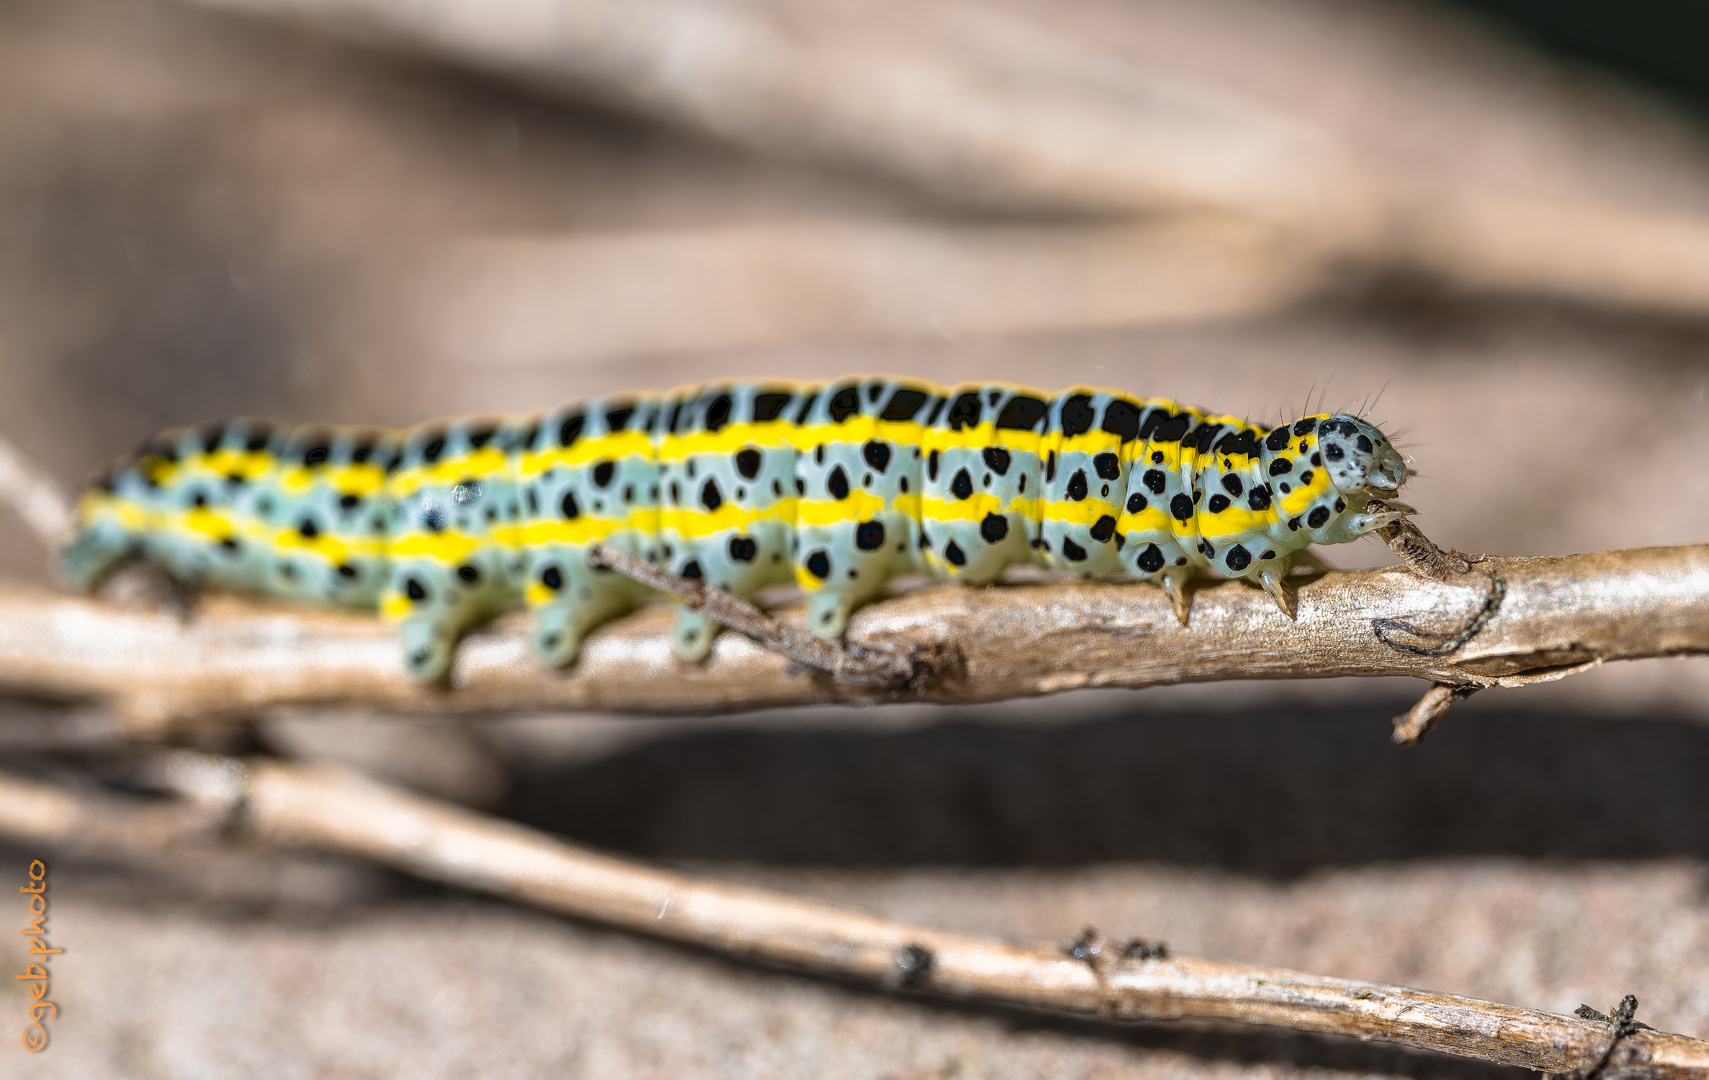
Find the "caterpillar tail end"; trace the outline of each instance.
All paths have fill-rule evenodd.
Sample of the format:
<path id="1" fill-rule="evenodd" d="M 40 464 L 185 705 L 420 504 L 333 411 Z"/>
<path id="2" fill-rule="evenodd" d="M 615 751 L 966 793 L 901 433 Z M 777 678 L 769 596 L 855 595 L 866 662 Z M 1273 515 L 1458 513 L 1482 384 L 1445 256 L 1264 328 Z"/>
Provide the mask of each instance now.
<path id="1" fill-rule="evenodd" d="M 1297 620 L 1297 599 L 1295 594 L 1288 586 L 1285 581 L 1287 571 L 1285 567 L 1271 567 L 1260 572 L 1259 579 L 1263 587 L 1275 602 L 1279 610 L 1290 620 Z"/>
<path id="2" fill-rule="evenodd" d="M 1171 603 L 1175 615 L 1180 625 L 1184 627 L 1188 625 L 1191 606 L 1191 601 L 1186 588 L 1186 584 L 1192 575 L 1191 567 L 1169 567 L 1162 571 L 1160 578 L 1161 584 Z"/>
<path id="3" fill-rule="evenodd" d="M 133 541 L 129 535 L 99 528 L 84 528 L 77 533 L 58 555 L 55 568 L 58 577 L 67 587 L 80 592 L 91 592 L 108 575 L 133 555 Z"/>

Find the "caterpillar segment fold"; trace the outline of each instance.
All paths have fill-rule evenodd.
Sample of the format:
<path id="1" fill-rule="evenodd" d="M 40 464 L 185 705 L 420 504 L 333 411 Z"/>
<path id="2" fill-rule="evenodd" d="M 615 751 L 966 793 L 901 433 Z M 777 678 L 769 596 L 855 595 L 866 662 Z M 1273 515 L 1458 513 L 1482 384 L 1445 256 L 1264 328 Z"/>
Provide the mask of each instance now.
<path id="1" fill-rule="evenodd" d="M 873 376 L 818 383 L 752 379 L 593 400 L 526 417 L 478 417 L 433 421 L 405 431 L 282 425 L 249 418 L 162 433 L 83 490 L 77 534 L 61 555 L 64 580 L 89 589 L 120 562 L 140 557 L 187 586 L 238 590 L 378 612 L 398 626 L 406 670 L 423 681 L 442 677 L 464 630 L 518 603 L 533 611 L 529 647 L 543 665 L 572 664 L 586 634 L 655 594 L 587 556 L 599 544 L 746 599 L 767 586 L 794 583 L 806 593 L 808 629 L 822 638 L 840 638 L 852 613 L 902 572 L 981 586 L 1024 564 L 1093 579 L 1121 576 L 1161 585 L 1183 625 L 1190 617 L 1189 579 L 1201 573 L 1252 581 L 1293 617 L 1287 571 L 1311 546 L 1344 543 L 1402 520 L 1412 509 L 1391 500 L 1410 473 L 1377 427 L 1349 414 L 1311 415 L 1274 429 L 1167 401 L 1085 386 L 1051 394 L 999 382 L 944 387 L 915 379 Z M 673 646 L 685 661 L 705 657 L 719 628 L 713 619 L 679 606 Z"/>

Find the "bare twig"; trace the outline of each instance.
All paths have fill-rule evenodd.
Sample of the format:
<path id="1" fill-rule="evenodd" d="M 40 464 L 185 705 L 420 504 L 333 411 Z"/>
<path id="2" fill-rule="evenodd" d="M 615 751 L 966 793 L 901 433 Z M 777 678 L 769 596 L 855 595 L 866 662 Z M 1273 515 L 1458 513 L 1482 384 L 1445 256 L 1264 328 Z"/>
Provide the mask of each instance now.
<path id="1" fill-rule="evenodd" d="M 1478 687 L 1462 686 L 1450 686 L 1438 684 L 1429 689 L 1407 713 L 1395 718 L 1392 739 L 1397 745 L 1408 746 L 1416 745 L 1419 740 L 1432 729 L 1454 702 L 1463 700 L 1477 691 Z"/>
<path id="2" fill-rule="evenodd" d="M 823 702 L 892 700 L 902 694 L 935 701 L 986 701 L 1072 689 L 1247 678 L 1408 675 L 1455 687 L 1518 686 L 1614 660 L 1709 653 L 1709 545 L 1544 558 L 1490 558 L 1478 566 L 1506 583 L 1499 609 L 1486 618 L 1490 592 L 1484 572 L 1462 576 L 1459 585 L 1429 580 L 1404 569 L 1328 573 L 1299 587 L 1297 621 L 1284 617 L 1265 593 L 1243 582 L 1206 583 L 1193 591 L 1191 625 L 1180 627 L 1162 590 L 1136 584 L 1076 582 L 974 588 L 931 586 L 864 608 L 851 621 L 850 643 L 925 663 L 937 676 L 916 692 L 850 685 L 804 671 L 777 653 L 735 634 L 721 634 L 707 663 L 685 664 L 671 654 L 666 611 L 650 609 L 594 632 L 569 670 L 541 670 L 529 658 L 518 613 L 476 632 L 459 647 L 450 692 L 417 686 L 404 675 L 390 629 L 373 617 L 267 606 L 226 597 L 205 597 L 190 620 L 0 583 L 0 686 L 19 692 L 106 702 L 140 726 L 244 715 L 270 705 L 339 702 L 411 712 L 472 713 L 554 710 L 701 712 Z M 1456 640 L 1476 623 L 1479 631 L 1448 654 L 1397 649 L 1373 628 L 1384 619 L 1404 623 L 1428 640 Z M 776 614 L 776 621 L 800 632 L 800 610 Z"/>
<path id="3" fill-rule="evenodd" d="M 72 536 L 75 525 L 72 504 L 60 486 L 6 438 L 0 435 L 0 504 L 9 505 L 41 540 L 49 552 L 56 551 Z"/>
<path id="4" fill-rule="evenodd" d="M 1349 183 L 1330 142 L 1304 126 L 1210 88 L 1160 77 L 1109 57 L 1088 58 L 1040 28 L 1014 48 L 980 49 L 976 43 L 1000 19 L 972 4 L 959 4 L 921 19 L 901 5 L 820 4 L 787 8 L 720 0 L 634 0 L 617 6 L 530 0 L 497 11 L 475 0 L 198 0 L 209 6 L 301 21 L 328 30 L 435 54 L 575 97 L 599 100 L 785 157 L 812 157 L 889 174 L 957 202 L 1058 211 L 1263 207 L 1270 219 Z"/>
<path id="5" fill-rule="evenodd" d="M 936 668 L 926 650 L 918 647 L 903 652 L 887 646 L 869 647 L 852 643 L 845 645 L 815 637 L 794 625 L 779 622 L 751 603 L 699 580 L 676 576 L 622 550 L 597 545 L 588 552 L 588 565 L 613 569 L 638 582 L 672 596 L 691 609 L 701 613 L 800 664 L 830 675 L 835 683 L 868 688 L 919 688 L 931 680 Z"/>
<path id="6" fill-rule="evenodd" d="M 191 817 L 209 831 L 222 823 L 263 844 L 326 850 L 372 860 L 419 876 L 495 894 L 557 912 L 758 960 L 958 997 L 1009 1002 L 1124 1020 L 1226 1019 L 1388 1042 L 1540 1070 L 1569 1071 L 1602 1062 L 1629 1077 L 1701 1076 L 1709 1067 L 1709 1043 L 1641 1028 L 1626 1033 L 1611 1050 L 1605 1024 L 1452 995 L 1167 954 L 1155 946 L 1109 947 L 1093 934 L 1078 951 L 1053 943 L 1008 941 L 908 925 L 821 903 L 602 855 L 515 825 L 394 789 L 340 769 L 180 754 L 160 755 L 151 777 L 202 809 Z M 136 811 L 34 782 L 0 776 L 0 833 L 35 843 L 61 846 Z M 177 834 L 131 830 L 136 843 L 152 850 L 171 849 Z"/>
<path id="7" fill-rule="evenodd" d="M 1453 655 L 1481 633 L 1498 611 L 1505 596 L 1506 584 L 1504 579 L 1492 573 L 1489 577 L 1482 605 L 1464 625 L 1451 634 L 1423 632 L 1409 622 L 1393 618 L 1372 619 L 1372 627 L 1379 640 L 1392 649 L 1432 658 Z"/>
<path id="8" fill-rule="evenodd" d="M 1482 556 L 1471 556 L 1455 551 L 1444 551 L 1426 536 L 1408 516 L 1398 521 L 1379 528 L 1377 533 L 1404 564 L 1415 572 L 1437 581 L 1456 582 L 1471 571 L 1474 565 L 1482 560 Z M 1382 500 L 1371 500 L 1370 512 L 1383 512 L 1392 508 Z"/>
<path id="9" fill-rule="evenodd" d="M 132 798 L 120 798 L 91 791 L 73 791 L 63 786 L 0 774 L 0 834 L 49 846 L 64 854 L 147 856 L 210 840 L 218 826 L 218 815 L 205 804 L 187 800 L 145 802 Z"/>

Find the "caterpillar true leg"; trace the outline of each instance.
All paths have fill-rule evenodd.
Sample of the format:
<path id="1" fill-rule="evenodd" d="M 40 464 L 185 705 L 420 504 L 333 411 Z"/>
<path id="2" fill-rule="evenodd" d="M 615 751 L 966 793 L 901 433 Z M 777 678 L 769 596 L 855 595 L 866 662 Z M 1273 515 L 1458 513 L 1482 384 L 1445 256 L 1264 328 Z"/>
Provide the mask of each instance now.
<path id="1" fill-rule="evenodd" d="M 1261 584 L 1275 602 L 1282 613 L 1290 619 L 1297 618 L 1297 600 L 1293 591 L 1286 583 L 1288 567 L 1284 564 L 1278 566 L 1268 567 L 1258 575 Z"/>
<path id="2" fill-rule="evenodd" d="M 1408 515 L 1398 511 L 1380 513 L 1365 513 L 1353 515 L 1348 519 L 1346 527 L 1348 534 L 1356 536 L 1374 532 L 1381 528 L 1397 523 Z"/>

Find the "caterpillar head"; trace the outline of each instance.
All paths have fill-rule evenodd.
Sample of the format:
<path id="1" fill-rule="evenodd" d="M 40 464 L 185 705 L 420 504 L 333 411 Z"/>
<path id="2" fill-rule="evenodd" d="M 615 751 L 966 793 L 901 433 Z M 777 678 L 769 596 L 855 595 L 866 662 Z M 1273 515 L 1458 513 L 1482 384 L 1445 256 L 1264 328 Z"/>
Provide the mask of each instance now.
<path id="1" fill-rule="evenodd" d="M 1336 414 L 1319 424 L 1320 449 L 1333 486 L 1343 495 L 1366 494 L 1381 497 L 1394 495 L 1410 473 L 1401 455 L 1376 427 L 1361 419 L 1347 414 Z"/>

